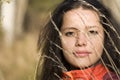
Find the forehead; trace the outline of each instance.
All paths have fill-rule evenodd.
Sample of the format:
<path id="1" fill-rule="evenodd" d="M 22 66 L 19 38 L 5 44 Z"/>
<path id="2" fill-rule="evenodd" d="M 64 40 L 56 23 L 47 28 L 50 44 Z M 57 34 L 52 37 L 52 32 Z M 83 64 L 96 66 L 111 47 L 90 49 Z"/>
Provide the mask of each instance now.
<path id="1" fill-rule="evenodd" d="M 66 17 L 71 18 L 77 17 L 79 19 L 87 20 L 91 19 L 91 21 L 95 21 L 93 20 L 98 21 L 100 20 L 98 13 L 94 10 L 88 9 L 83 9 L 82 7 L 78 7 L 80 8 L 73 9 L 69 11 L 64 14 L 64 18 L 68 18 Z"/>
<path id="2" fill-rule="evenodd" d="M 100 23 L 100 19 L 97 12 L 93 10 L 85 9 L 84 9 L 80 7 L 81 8 L 73 9 L 65 13 L 63 19 L 63 26 L 97 26 L 102 25 Z"/>

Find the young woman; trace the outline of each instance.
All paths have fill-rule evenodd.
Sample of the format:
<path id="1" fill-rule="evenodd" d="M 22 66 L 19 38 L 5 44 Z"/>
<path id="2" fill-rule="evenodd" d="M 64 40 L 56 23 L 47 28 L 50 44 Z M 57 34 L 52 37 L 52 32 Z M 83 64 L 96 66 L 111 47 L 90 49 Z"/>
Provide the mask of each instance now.
<path id="1" fill-rule="evenodd" d="M 113 26 L 116 25 L 115 22 L 105 8 L 96 0 L 64 0 L 55 10 L 51 15 L 50 21 L 47 24 L 43 29 L 40 35 L 38 43 L 38 46 L 41 54 L 39 62 L 37 69 L 36 80 L 120 80 L 119 72 L 120 66 L 120 60 L 119 62 L 120 56 L 120 52 L 119 54 L 120 46 L 119 35 L 116 30 L 117 28 L 118 30 L 118 26 Z"/>

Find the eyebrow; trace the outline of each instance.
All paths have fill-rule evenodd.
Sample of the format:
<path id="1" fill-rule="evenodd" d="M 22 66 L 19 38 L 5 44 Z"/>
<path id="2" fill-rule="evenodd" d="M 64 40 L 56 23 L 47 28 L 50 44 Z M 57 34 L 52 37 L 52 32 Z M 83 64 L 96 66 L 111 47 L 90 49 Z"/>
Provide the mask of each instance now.
<path id="1" fill-rule="evenodd" d="M 87 28 L 89 29 L 94 28 L 98 28 L 99 30 L 100 26 L 95 26 L 97 25 L 93 26 L 88 26 Z"/>
<path id="2" fill-rule="evenodd" d="M 97 26 L 89 26 L 86 28 L 95 28 L 99 26 Z"/>
<path id="3" fill-rule="evenodd" d="M 60 29 L 63 31 L 68 30 L 79 30 L 77 28 L 71 27 L 69 27 L 67 28 Z"/>
<path id="4" fill-rule="evenodd" d="M 64 31 L 65 30 L 72 30 L 70 29 L 74 30 L 78 30 L 79 29 L 72 27 L 70 27 L 66 28 L 60 29 Z M 87 26 L 85 27 L 89 29 L 94 28 L 98 28 L 100 26 L 95 26 L 97 25 L 93 26 Z"/>

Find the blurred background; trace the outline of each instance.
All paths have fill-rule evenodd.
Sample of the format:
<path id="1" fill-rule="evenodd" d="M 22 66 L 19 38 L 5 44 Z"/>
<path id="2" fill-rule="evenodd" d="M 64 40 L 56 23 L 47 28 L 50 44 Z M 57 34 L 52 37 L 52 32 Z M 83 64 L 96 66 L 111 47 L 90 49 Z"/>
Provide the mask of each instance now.
<path id="1" fill-rule="evenodd" d="M 37 43 L 39 32 L 40 28 L 45 25 L 47 20 L 48 20 L 50 13 L 55 7 L 59 3 L 63 0 L 0 0 L 0 80 L 34 80 L 37 63 L 39 58 L 39 54 L 37 51 Z M 119 17 L 120 9 L 120 4 L 119 6 L 120 0 L 99 0 L 101 3 L 105 5 L 108 10 L 110 10 L 111 13 L 117 22 L 119 25 L 120 23 L 120 15 Z"/>
<path id="2" fill-rule="evenodd" d="M 0 0 L 0 80 L 34 80 L 36 67 L 39 56 L 39 53 L 37 53 L 37 41 L 39 33 L 41 26 L 45 25 L 46 18 L 47 18 L 50 12 L 61 0 Z"/>

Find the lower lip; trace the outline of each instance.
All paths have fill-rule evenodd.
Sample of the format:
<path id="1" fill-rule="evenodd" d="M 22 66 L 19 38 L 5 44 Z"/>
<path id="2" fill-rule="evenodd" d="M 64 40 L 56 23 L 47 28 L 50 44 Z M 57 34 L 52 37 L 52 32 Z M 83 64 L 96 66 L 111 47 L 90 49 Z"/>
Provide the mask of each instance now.
<path id="1" fill-rule="evenodd" d="M 75 56 L 80 57 L 84 57 L 89 56 L 90 53 L 88 52 L 82 52 L 84 53 L 80 52 L 82 53 L 75 53 L 74 52 Z"/>

